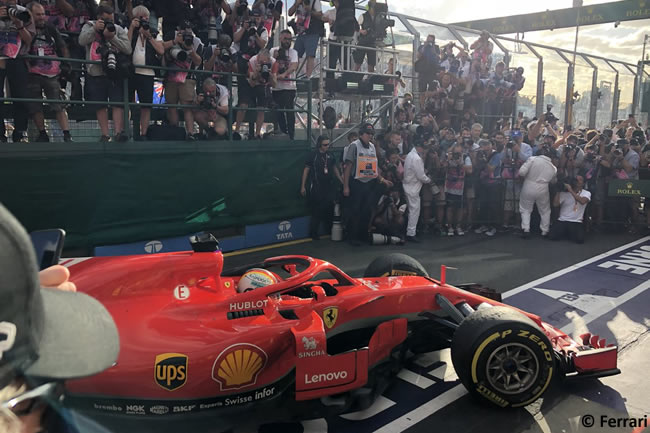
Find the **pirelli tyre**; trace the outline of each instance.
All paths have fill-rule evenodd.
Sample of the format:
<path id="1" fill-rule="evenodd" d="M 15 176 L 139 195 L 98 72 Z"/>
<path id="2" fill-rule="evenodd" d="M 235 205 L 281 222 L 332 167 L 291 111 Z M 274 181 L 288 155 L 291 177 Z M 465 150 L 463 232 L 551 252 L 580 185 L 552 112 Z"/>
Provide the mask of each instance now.
<path id="1" fill-rule="evenodd" d="M 421 264 L 415 259 L 407 255 L 399 253 L 393 253 L 378 257 L 371 262 L 367 267 L 364 273 L 364 278 L 395 276 L 429 276 L 427 272 Z"/>
<path id="2" fill-rule="evenodd" d="M 503 408 L 525 406 L 535 401 L 544 393 L 551 382 L 554 370 L 554 356 L 552 347 L 547 337 L 531 319 L 509 307 L 497 307 L 476 310 L 463 321 L 453 335 L 451 351 L 452 362 L 459 378 L 470 393 L 478 399 Z"/>

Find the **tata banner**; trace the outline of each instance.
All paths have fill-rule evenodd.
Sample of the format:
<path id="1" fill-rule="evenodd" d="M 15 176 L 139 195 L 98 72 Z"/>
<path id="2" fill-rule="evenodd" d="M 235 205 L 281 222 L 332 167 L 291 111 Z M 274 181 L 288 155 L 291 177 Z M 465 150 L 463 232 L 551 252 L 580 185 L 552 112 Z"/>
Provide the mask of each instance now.
<path id="1" fill-rule="evenodd" d="M 650 197 L 650 180 L 613 180 L 609 182 L 609 189 L 608 196 L 627 197 Z"/>
<path id="2" fill-rule="evenodd" d="M 509 16 L 505 17 L 464 22 L 454 23 L 455 26 L 479 30 L 486 30 L 493 34 L 505 34 L 556 29 L 570 27 L 575 27 L 578 19 L 578 10 L 580 10 L 580 18 L 579 22 L 581 26 L 623 21 L 645 19 L 650 18 L 650 0 L 625 0 L 620 1 L 584 6 L 580 8 L 568 8 L 529 14 Z"/>

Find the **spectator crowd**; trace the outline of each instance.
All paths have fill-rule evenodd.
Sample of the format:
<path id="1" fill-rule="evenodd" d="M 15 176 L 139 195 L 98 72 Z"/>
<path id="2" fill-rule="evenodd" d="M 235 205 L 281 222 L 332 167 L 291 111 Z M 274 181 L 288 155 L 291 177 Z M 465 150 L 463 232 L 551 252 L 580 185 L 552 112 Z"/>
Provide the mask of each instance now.
<path id="1" fill-rule="evenodd" d="M 349 241 L 355 245 L 365 242 L 384 243 L 420 242 L 420 234 L 431 233 L 443 236 L 463 236 L 469 231 L 491 237 L 500 232 L 519 232 L 524 239 L 538 229 L 541 236 L 550 239 L 570 239 L 581 244 L 585 239 L 585 233 L 623 229 L 636 233 L 650 230 L 650 215 L 647 198 L 636 196 L 613 197 L 609 195 L 609 183 L 619 180 L 628 182 L 650 177 L 650 129 L 643 130 L 633 116 L 600 130 L 562 130 L 557 127 L 555 116 L 549 111 L 538 118 L 520 120 L 488 134 L 480 123 L 462 125 L 458 132 L 449 126 L 439 126 L 431 114 L 423 110 L 414 116 L 412 127 L 376 134 L 371 124 L 362 125 L 358 132 L 348 134 L 348 143 L 335 166 L 333 154 L 328 154 L 329 139 L 321 136 L 317 150 L 308 159 L 306 166 L 317 172 L 319 189 L 311 189 L 307 168 L 303 176 L 302 193 L 307 196 L 311 190 L 310 202 L 320 205 L 311 212 L 331 227 L 333 206 L 338 200 L 343 210 L 342 220 Z M 401 105 L 408 111 L 412 102 L 408 94 Z M 311 237 L 318 238 L 320 233 L 317 225 L 312 227 Z"/>

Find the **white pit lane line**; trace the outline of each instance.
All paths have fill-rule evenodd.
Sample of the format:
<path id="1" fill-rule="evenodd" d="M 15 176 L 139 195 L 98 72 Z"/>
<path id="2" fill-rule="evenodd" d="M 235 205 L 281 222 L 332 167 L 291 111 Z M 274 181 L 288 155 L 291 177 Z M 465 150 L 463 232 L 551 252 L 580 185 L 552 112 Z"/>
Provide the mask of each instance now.
<path id="1" fill-rule="evenodd" d="M 467 390 L 460 384 L 439 396 L 376 430 L 375 433 L 392 433 L 401 432 L 411 427 L 467 394 Z M 553 279 L 627 249 L 650 240 L 650 236 L 606 252 L 521 286 L 504 293 L 501 297 L 505 299 L 515 294 L 531 289 L 544 282 Z M 590 312 L 580 320 L 580 325 L 584 326 L 613 310 L 624 303 L 644 292 L 650 288 L 650 281 L 646 281 L 618 298 L 614 298 L 610 304 L 601 306 L 596 311 Z M 574 323 L 570 323 L 560 329 L 568 334 L 573 332 L 575 327 Z"/>

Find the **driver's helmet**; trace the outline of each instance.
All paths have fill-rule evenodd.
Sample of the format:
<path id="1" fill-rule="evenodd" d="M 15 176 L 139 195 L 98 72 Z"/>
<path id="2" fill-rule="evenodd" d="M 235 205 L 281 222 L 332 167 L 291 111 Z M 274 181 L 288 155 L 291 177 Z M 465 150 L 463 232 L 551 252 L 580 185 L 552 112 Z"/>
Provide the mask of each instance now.
<path id="1" fill-rule="evenodd" d="M 257 268 L 253 268 L 244 273 L 238 283 L 237 291 L 241 293 L 278 283 L 278 278 L 271 272 L 265 269 Z"/>

